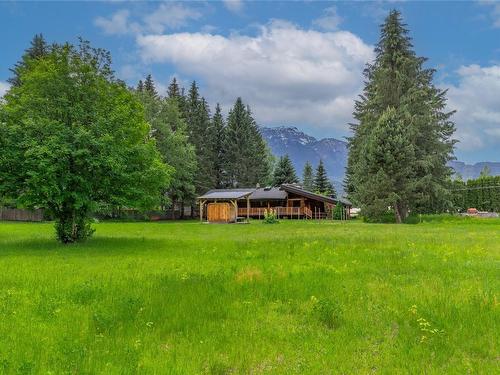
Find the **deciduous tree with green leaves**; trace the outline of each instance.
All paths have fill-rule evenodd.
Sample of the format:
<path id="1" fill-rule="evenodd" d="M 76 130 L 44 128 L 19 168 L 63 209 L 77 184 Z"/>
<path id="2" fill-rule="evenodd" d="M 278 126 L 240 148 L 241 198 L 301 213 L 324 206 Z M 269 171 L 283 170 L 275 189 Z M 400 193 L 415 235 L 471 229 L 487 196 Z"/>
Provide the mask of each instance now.
<path id="1" fill-rule="evenodd" d="M 160 191 L 169 184 L 171 170 L 162 160 L 150 135 L 150 127 L 144 118 L 143 107 L 123 83 L 115 79 L 111 69 L 109 52 L 92 48 L 83 40 L 78 48 L 68 44 L 61 46 L 54 46 L 48 55 L 42 58 L 28 60 L 25 66 L 20 67 L 19 74 L 22 84 L 12 88 L 5 98 L 0 125 L 3 142 L 0 163 L 0 193 L 15 197 L 18 205 L 33 208 L 44 208 L 55 218 L 57 237 L 64 244 L 86 239 L 93 233 L 90 222 L 92 213 L 99 204 L 106 204 L 147 209 L 158 204 Z"/>

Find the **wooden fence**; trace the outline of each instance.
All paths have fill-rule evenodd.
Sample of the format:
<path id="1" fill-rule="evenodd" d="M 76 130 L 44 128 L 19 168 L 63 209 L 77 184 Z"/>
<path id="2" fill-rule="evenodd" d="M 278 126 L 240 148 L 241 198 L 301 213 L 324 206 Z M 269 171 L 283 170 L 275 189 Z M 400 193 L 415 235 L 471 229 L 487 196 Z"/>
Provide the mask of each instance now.
<path id="1" fill-rule="evenodd" d="M 43 221 L 44 214 L 42 209 L 32 210 L 17 209 L 7 208 L 0 208 L 0 220 L 11 221 Z"/>

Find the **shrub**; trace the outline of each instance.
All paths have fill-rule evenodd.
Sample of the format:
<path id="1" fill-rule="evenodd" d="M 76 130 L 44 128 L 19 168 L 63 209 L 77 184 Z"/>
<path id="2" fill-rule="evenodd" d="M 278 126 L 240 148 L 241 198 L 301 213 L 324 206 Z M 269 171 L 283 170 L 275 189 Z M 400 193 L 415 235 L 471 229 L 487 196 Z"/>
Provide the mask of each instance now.
<path id="1" fill-rule="evenodd" d="M 313 306 L 313 315 L 325 326 L 329 329 L 334 329 L 340 327 L 341 315 L 341 308 L 336 302 L 326 298 L 318 299 L 314 297 L 312 298 Z"/>
<path id="2" fill-rule="evenodd" d="M 332 213 L 332 219 L 335 220 L 343 220 L 345 217 L 344 211 L 345 209 L 343 205 L 339 203 L 335 205 L 335 206 Z"/>
<path id="3" fill-rule="evenodd" d="M 279 223 L 278 219 L 277 218 L 277 211 L 274 209 L 270 208 L 269 210 L 265 209 L 264 212 L 264 221 L 262 221 L 266 224 L 275 224 Z"/>
<path id="4" fill-rule="evenodd" d="M 370 217 L 362 215 L 363 221 L 367 223 L 395 223 L 396 221 L 395 217 L 394 212 L 393 212 L 388 211 L 382 214 L 381 214 L 374 217 Z"/>
<path id="5" fill-rule="evenodd" d="M 421 218 L 420 215 L 409 215 L 404 221 L 405 224 L 419 224 L 421 222 Z"/>

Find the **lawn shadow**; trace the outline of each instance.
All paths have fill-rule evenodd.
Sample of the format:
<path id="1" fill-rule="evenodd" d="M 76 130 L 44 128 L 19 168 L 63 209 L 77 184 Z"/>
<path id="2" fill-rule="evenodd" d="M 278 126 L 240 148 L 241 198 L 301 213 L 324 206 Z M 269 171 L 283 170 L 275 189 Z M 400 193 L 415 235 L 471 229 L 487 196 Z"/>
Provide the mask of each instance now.
<path id="1" fill-rule="evenodd" d="M 182 246 L 179 240 L 139 237 L 112 237 L 98 236 L 100 237 L 91 238 L 84 242 L 69 244 L 63 244 L 52 238 L 33 238 L 17 240 L 8 240 L 0 241 L 0 257 L 9 255 L 36 256 L 43 256 L 56 253 L 96 255 L 120 255 L 143 252 L 158 249 L 165 250 L 170 248 L 173 249 Z"/>

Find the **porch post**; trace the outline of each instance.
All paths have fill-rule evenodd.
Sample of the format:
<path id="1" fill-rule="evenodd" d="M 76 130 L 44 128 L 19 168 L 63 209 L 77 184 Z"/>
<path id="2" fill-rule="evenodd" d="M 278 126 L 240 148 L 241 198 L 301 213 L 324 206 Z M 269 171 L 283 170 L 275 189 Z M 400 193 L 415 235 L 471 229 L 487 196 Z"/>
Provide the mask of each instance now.
<path id="1" fill-rule="evenodd" d="M 250 207 L 250 203 L 249 196 L 247 196 L 247 221 L 249 221 L 249 215 Z"/>

